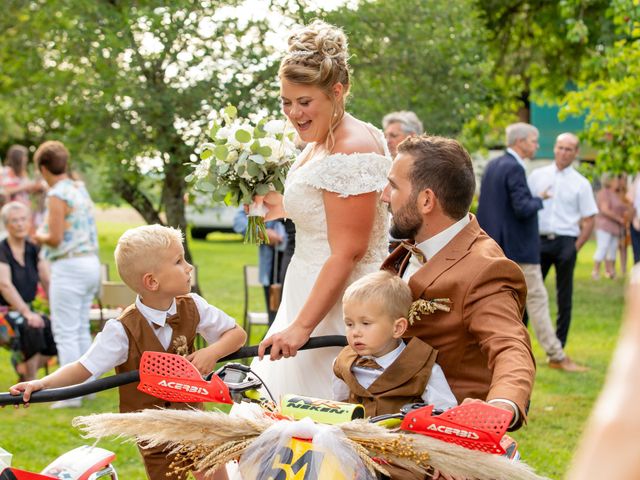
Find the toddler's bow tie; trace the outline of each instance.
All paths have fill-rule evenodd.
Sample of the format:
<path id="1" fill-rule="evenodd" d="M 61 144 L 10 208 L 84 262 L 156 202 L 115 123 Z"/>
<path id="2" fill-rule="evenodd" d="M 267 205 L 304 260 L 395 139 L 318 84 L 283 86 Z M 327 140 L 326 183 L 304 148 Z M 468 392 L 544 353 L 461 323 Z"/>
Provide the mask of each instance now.
<path id="1" fill-rule="evenodd" d="M 370 358 L 360 357 L 356 360 L 355 365 L 359 367 L 371 369 L 376 370 L 383 370 L 383 367 L 378 364 L 375 360 L 374 360 Z"/>

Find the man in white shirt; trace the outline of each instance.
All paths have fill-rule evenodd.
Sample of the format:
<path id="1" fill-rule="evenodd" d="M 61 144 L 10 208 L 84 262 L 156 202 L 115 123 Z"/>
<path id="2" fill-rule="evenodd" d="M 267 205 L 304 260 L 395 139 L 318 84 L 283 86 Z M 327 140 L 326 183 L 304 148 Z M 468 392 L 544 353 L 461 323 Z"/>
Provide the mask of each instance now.
<path id="1" fill-rule="evenodd" d="M 541 240 L 541 266 L 545 279 L 552 265 L 555 267 L 558 310 L 555 333 L 565 347 L 571 320 L 573 283 L 574 271 L 578 252 L 590 237 L 594 226 L 595 215 L 598 211 L 591 186 L 588 180 L 573 168 L 572 164 L 579 152 L 579 140 L 573 133 L 563 133 L 558 136 L 554 148 L 554 162 L 547 166 L 534 170 L 527 179 L 532 195 L 539 195 L 543 192 L 548 192 L 550 196 L 543 201 L 543 209 L 538 212 L 539 229 Z"/>

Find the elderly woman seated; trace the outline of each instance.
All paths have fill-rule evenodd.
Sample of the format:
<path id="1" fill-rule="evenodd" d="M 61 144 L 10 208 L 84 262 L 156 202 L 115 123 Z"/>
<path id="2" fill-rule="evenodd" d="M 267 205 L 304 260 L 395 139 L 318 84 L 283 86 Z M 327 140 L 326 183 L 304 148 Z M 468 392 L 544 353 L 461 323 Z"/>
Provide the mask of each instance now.
<path id="1" fill-rule="evenodd" d="M 35 299 L 39 281 L 47 292 L 50 280 L 46 261 L 39 259 L 39 247 L 27 239 L 31 224 L 31 214 L 28 207 L 14 200 L 1 208 L 0 217 L 8 233 L 8 237 L 0 242 L 0 311 L 4 314 L 16 333 L 12 347 L 12 362 L 20 378 L 24 380 L 35 379 L 39 368 L 43 366 L 51 355 L 56 355 L 56 349 L 51 330 L 50 321 L 46 316 L 33 311 L 31 303 Z"/>

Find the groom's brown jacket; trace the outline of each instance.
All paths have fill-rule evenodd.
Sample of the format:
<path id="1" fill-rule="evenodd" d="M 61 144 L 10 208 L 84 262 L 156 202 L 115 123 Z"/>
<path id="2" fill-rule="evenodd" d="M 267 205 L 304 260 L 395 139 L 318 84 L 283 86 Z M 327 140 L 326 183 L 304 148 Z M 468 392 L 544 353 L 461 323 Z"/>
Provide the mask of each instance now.
<path id="1" fill-rule="evenodd" d="M 459 403 L 467 397 L 485 400 L 506 399 L 513 401 L 519 408 L 521 422 L 526 420 L 526 411 L 532 390 L 535 373 L 535 362 L 531 349 L 529 334 L 522 321 L 522 316 L 526 298 L 526 285 L 522 271 L 515 263 L 507 259 L 498 245 L 480 227 L 475 217 L 470 213 L 471 221 L 439 252 L 410 277 L 409 284 L 414 298 L 432 299 L 447 298 L 452 302 L 450 312 L 438 311 L 425 315 L 407 330 L 407 337 L 416 336 L 439 351 L 438 361 L 453 392 Z M 406 267 L 409 252 L 402 247 L 397 247 L 383 263 L 382 268 L 401 275 Z"/>

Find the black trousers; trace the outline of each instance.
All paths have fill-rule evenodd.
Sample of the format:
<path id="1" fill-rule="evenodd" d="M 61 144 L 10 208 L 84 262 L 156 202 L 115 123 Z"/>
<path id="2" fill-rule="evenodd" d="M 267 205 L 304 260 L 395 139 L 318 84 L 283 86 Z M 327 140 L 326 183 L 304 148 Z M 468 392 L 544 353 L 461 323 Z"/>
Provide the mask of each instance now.
<path id="1" fill-rule="evenodd" d="M 633 253 L 634 263 L 635 264 L 640 262 L 640 231 L 636 230 L 631 224 L 631 236 Z"/>
<path id="2" fill-rule="evenodd" d="M 541 236 L 541 266 L 543 278 L 546 278 L 551 266 L 555 266 L 557 304 L 558 309 L 556 325 L 556 334 L 564 348 L 567 341 L 568 334 L 571 321 L 572 309 L 573 279 L 577 256 L 575 245 L 577 238 L 572 236 Z"/>

